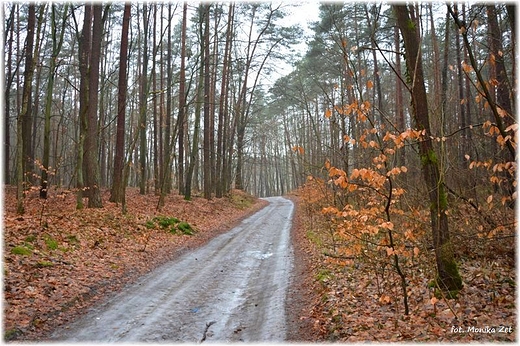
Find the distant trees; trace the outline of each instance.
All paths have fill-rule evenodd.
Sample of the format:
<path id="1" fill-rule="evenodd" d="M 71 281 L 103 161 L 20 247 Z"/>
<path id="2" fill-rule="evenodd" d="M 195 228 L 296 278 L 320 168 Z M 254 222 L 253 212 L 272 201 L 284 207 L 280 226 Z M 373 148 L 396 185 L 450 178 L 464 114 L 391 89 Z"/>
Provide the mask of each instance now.
<path id="1" fill-rule="evenodd" d="M 76 190 L 78 208 L 82 208 L 86 197 L 89 207 L 102 207 L 101 188 L 111 187 L 111 202 L 124 203 L 125 185 L 139 186 L 141 193 L 148 193 L 152 187 L 163 201 L 174 185 L 189 199 L 193 192 L 203 191 L 206 198 L 221 197 L 233 187 L 243 186 L 244 154 L 248 150 L 247 131 L 252 125 L 249 104 L 255 102 L 255 89 L 260 88 L 270 60 L 283 58 L 276 49 L 289 46 L 293 30 L 282 26 L 283 9 L 265 4 L 210 4 L 201 12 L 188 4 L 132 5 L 128 4 L 44 5 L 29 5 L 5 3 L 3 8 L 8 15 L 5 28 L 6 73 L 5 136 L 5 181 L 9 183 L 14 176 L 18 184 L 19 212 L 23 213 L 24 196 L 38 180 L 41 198 L 48 198 L 53 188 Z M 248 32 L 242 42 L 241 24 L 248 21 Z M 198 119 L 204 119 L 203 129 Z"/>
<path id="2" fill-rule="evenodd" d="M 17 182 L 21 212 L 27 190 L 39 182 L 42 198 L 49 197 L 53 188 L 76 190 L 80 208 L 86 196 L 90 207 L 103 205 L 99 188 L 111 188 L 111 202 L 123 203 L 125 185 L 139 187 L 142 194 L 152 192 L 159 197 L 158 208 L 173 190 L 189 199 L 202 193 L 206 198 L 223 197 L 231 188 L 242 188 L 260 196 L 285 193 L 305 183 L 308 176 L 328 178 L 325 161 L 351 175 L 354 169 L 371 166 L 387 132 L 402 141 L 389 168 L 407 166 L 406 181 L 397 180 L 406 188 L 422 186 L 421 140 L 407 136 L 416 128 L 414 108 L 410 106 L 410 56 L 392 8 L 376 4 L 321 3 L 318 22 L 313 24 L 307 51 L 299 58 L 292 56 L 291 47 L 304 33 L 285 24 L 288 6 L 265 3 L 184 4 L 36 5 L 4 3 L 5 25 L 5 182 Z M 516 141 L 514 61 L 515 38 L 511 7 L 499 5 L 472 6 L 428 4 L 408 13 L 418 27 L 429 118 L 429 134 L 438 163 L 440 193 L 467 201 L 478 211 L 490 200 L 512 206 L 516 198 Z M 277 78 L 278 63 L 292 58 L 293 71 Z M 335 195 L 336 203 L 345 204 L 350 197 Z"/>

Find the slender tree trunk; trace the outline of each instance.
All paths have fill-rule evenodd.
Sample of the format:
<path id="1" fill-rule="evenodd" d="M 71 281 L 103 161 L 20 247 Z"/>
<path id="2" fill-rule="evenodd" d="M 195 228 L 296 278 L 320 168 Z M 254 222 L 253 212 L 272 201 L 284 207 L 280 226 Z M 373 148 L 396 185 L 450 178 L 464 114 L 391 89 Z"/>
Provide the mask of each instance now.
<path id="1" fill-rule="evenodd" d="M 396 91 L 396 106 L 397 122 L 398 130 L 404 132 L 406 127 L 404 111 L 403 90 L 403 81 L 401 71 L 402 69 L 401 64 L 400 43 L 399 28 L 395 27 L 394 37 L 396 57 L 396 72 L 397 74 L 395 83 Z M 398 164 L 400 166 L 406 166 L 406 146 L 399 149 Z"/>
<path id="2" fill-rule="evenodd" d="M 15 75 L 12 71 L 12 68 L 14 25 L 15 12 L 18 5 L 13 3 L 12 6 L 11 12 L 6 29 L 5 38 L 7 42 L 7 62 L 6 71 L 5 98 L 4 129 L 4 144 L 3 148 L 4 160 L 4 184 L 11 184 L 10 171 L 10 147 L 11 149 L 10 140 L 10 126 L 11 90 L 13 79 Z"/>
<path id="3" fill-rule="evenodd" d="M 186 108 L 186 77 L 185 73 L 186 65 L 186 42 L 187 20 L 187 4 L 186 1 L 183 5 L 182 27 L 181 32 L 181 59 L 179 85 L 179 101 L 178 124 L 178 186 L 179 194 L 184 194 L 185 190 L 184 177 L 184 127 Z"/>
<path id="4" fill-rule="evenodd" d="M 83 26 L 79 43 L 79 68 L 80 72 L 79 107 L 79 119 L 80 125 L 77 151 L 78 159 L 77 157 L 76 176 L 77 182 L 76 186 L 77 190 L 77 209 L 81 209 L 85 206 L 83 204 L 84 186 L 84 175 L 83 175 L 85 140 L 87 136 L 87 122 L 89 102 L 90 93 L 89 92 L 89 69 L 91 46 L 92 32 L 91 34 L 92 20 L 92 5 L 86 5 L 85 6 Z"/>
<path id="5" fill-rule="evenodd" d="M 228 19 L 226 33 L 226 42 L 224 52 L 221 86 L 220 94 L 218 115 L 217 136 L 216 172 L 216 197 L 221 198 L 226 187 L 224 178 L 226 169 L 224 164 L 226 159 L 224 128 L 225 130 L 225 119 L 227 115 L 227 106 L 229 79 L 229 65 L 231 49 L 232 35 L 232 26 L 234 13 L 234 4 L 230 2 L 228 13 Z"/>
<path id="6" fill-rule="evenodd" d="M 435 26 L 433 12 L 432 7 L 432 3 L 428 3 L 428 7 L 430 22 L 430 34 L 432 38 L 433 54 L 433 62 L 434 96 L 434 104 L 433 106 L 436 111 L 441 105 L 441 80 L 440 65 L 441 61 L 437 36 L 435 32 Z"/>
<path id="7" fill-rule="evenodd" d="M 167 68 L 166 75 L 167 73 L 166 90 L 166 109 L 164 123 L 164 136 L 162 144 L 161 157 L 161 191 L 159 205 L 161 207 L 163 206 L 166 195 L 171 192 L 171 170 L 172 166 L 171 163 L 173 140 L 171 137 L 172 123 L 171 125 L 172 115 L 173 98 L 172 91 L 173 78 L 172 63 L 172 47 L 171 32 L 172 26 L 171 19 L 173 15 L 172 10 L 172 4 L 168 4 L 168 18 L 170 18 L 170 23 L 168 23 L 167 54 L 166 61 Z"/>
<path id="8" fill-rule="evenodd" d="M 465 103 L 464 101 L 465 109 L 466 121 L 468 125 L 472 124 L 471 109 L 472 109 L 470 100 L 471 98 L 470 88 L 471 84 L 470 78 L 466 75 L 464 79 L 465 81 Z M 470 150 L 469 144 L 472 138 L 472 131 L 468 128 L 464 128 L 462 134 L 464 142 L 467 142 L 467 150 Z M 468 58 L 467 47 L 464 45 L 463 50 L 464 64 L 468 66 L 470 65 Z M 463 2 L 462 7 L 464 22 L 465 20 L 465 5 Z M 449 12 L 447 12 L 446 20 L 448 21 L 449 17 Z"/>
<path id="9" fill-rule="evenodd" d="M 191 152 L 188 169 L 186 175 L 186 185 L 184 193 L 184 200 L 191 200 L 192 186 L 194 172 L 197 161 L 199 140 L 201 111 L 202 106 L 204 102 L 204 93 L 205 77 L 204 73 L 205 51 L 203 42 L 201 42 L 201 51 L 199 71 L 197 86 L 197 92 L 195 110 L 194 131 L 193 135 Z M 199 7 L 200 14 L 199 31 L 200 37 L 204 37 L 203 18 L 204 14 L 202 4 Z"/>
<path id="10" fill-rule="evenodd" d="M 52 105 L 54 84 L 57 66 L 57 57 L 61 49 L 68 16 L 68 4 L 65 3 L 62 14 L 61 30 L 58 39 L 56 16 L 56 6 L 53 2 L 51 5 L 51 24 L 52 46 L 53 44 L 52 54 L 49 63 L 49 75 L 47 83 L 45 110 L 44 131 L 44 144 L 42 162 L 40 197 L 46 199 L 48 195 L 48 183 L 50 166 L 50 149 L 51 145 L 50 141 L 51 123 L 51 109 Z"/>
<path id="11" fill-rule="evenodd" d="M 30 89 L 26 99 L 27 103 L 23 106 L 27 107 L 26 112 L 23 113 L 22 122 L 23 154 L 23 167 L 24 181 L 31 185 L 36 184 L 34 172 L 35 149 L 36 121 L 35 116 L 38 110 L 39 94 L 39 90 L 41 78 L 41 68 L 36 69 L 38 63 L 41 40 L 42 25 L 45 12 L 45 4 L 38 6 L 38 13 L 36 27 L 36 31 L 33 35 L 31 46 L 31 66 L 26 66 L 30 71 Z M 35 79 L 35 91 L 32 87 L 33 79 Z M 36 78 L 33 77 L 36 70 Z M 24 76 L 28 75 L 24 71 Z M 26 83 L 24 79 L 24 88 Z M 35 15 L 36 17 L 36 8 Z"/>
<path id="12" fill-rule="evenodd" d="M 162 182 L 159 165 L 159 156 L 163 154 L 159 154 L 159 138 L 162 134 L 161 127 L 159 122 L 158 105 L 159 95 L 155 95 L 153 98 L 153 117 L 152 121 L 153 127 L 152 148 L 153 152 L 153 170 L 154 192 L 156 196 L 160 196 L 162 189 Z M 157 42 L 157 3 L 153 3 L 153 24 L 152 35 L 153 35 L 152 46 L 155 53 L 158 49 Z M 157 87 L 156 54 L 154 54 L 152 61 L 152 90 L 157 91 Z M 160 34 L 164 31 L 160 30 Z M 161 58 L 162 54 L 160 54 Z"/>
<path id="13" fill-rule="evenodd" d="M 423 175 L 428 193 L 430 205 L 431 226 L 438 274 L 438 283 L 441 288 L 450 291 L 456 291 L 462 289 L 462 281 L 455 261 L 449 233 L 447 213 L 447 197 L 439 169 L 439 161 L 435 152 L 431 138 L 427 97 L 423 72 L 421 52 L 418 37 L 418 26 L 410 19 L 408 8 L 404 5 L 392 5 L 397 18 L 397 23 L 402 34 L 407 58 L 406 63 L 411 82 L 412 102 L 412 109 L 418 131 L 424 131 L 424 140 L 419 142 L 419 150 L 422 166 Z"/>
<path id="14" fill-rule="evenodd" d="M 511 42 L 512 56 L 517 58 L 516 41 L 516 13 L 517 3 L 509 3 L 506 5 L 506 9 L 510 25 L 511 38 Z M 516 87 L 517 83 L 516 79 L 516 59 L 512 59 L 511 63 L 512 67 L 511 75 L 515 77 L 512 79 L 511 91 L 513 95 L 516 95 Z M 514 96 L 511 101 L 512 105 L 513 113 L 516 114 L 516 99 Z"/>
<path id="15" fill-rule="evenodd" d="M 458 95 L 459 121 L 460 128 L 465 129 L 468 125 L 466 114 L 466 109 L 464 103 L 465 98 L 464 91 L 464 84 L 463 77 L 461 52 L 460 37 L 459 35 L 456 35 L 456 47 L 455 52 L 456 56 L 457 76 Z M 462 167 L 465 167 L 466 163 L 465 155 L 468 154 L 468 144 L 465 137 L 465 131 L 463 129 L 462 137 L 462 142 L 460 146 L 458 155 L 459 163 Z M 454 4 L 455 8 L 458 5 Z"/>
<path id="16" fill-rule="evenodd" d="M 211 78 L 210 81 L 210 128 L 209 138 L 210 154 L 210 173 L 211 177 L 210 179 L 211 183 L 210 188 L 212 194 L 216 192 L 216 187 L 217 183 L 216 179 L 217 175 L 216 168 L 216 159 L 215 136 L 215 123 L 216 101 L 216 86 L 218 77 L 217 74 L 218 69 L 217 69 L 219 58 L 219 42 L 218 40 L 219 24 L 221 17 L 221 7 L 217 4 L 215 4 L 214 17 L 214 25 L 213 46 L 210 63 Z"/>
<path id="17" fill-rule="evenodd" d="M 32 83 L 34 68 L 33 55 L 35 27 L 36 21 L 35 8 L 35 4 L 30 4 L 28 14 L 27 34 L 25 52 L 25 62 L 24 81 L 22 101 L 22 108 L 17 118 L 17 154 L 16 158 L 17 168 L 16 176 L 17 186 L 17 214 L 24 214 L 24 162 L 26 158 L 24 156 L 25 151 L 24 146 L 25 142 L 23 137 L 24 133 L 23 128 L 24 122 L 24 118 L 30 116 L 31 109 L 30 104 L 31 103 Z"/>
<path id="18" fill-rule="evenodd" d="M 511 125 L 515 122 L 511 99 L 514 97 L 511 93 L 509 85 L 510 85 L 504 60 L 503 48 L 502 41 L 503 41 L 502 36 L 498 22 L 495 6 L 496 5 L 490 4 L 486 6 L 487 12 L 490 41 L 491 56 L 490 60 L 495 69 L 497 82 L 496 91 L 496 101 L 498 106 L 507 113 L 504 117 L 504 122 L 506 127 Z"/>
<path id="19" fill-rule="evenodd" d="M 147 124 L 147 119 L 146 115 L 147 109 L 148 83 L 147 77 L 148 69 L 148 43 L 149 25 L 148 4 L 143 4 L 143 49 L 140 94 L 139 129 L 140 135 L 139 154 L 140 190 L 140 194 L 144 195 L 146 193 L 147 181 L 146 152 L 147 154 L 147 138 L 146 134 Z"/>
<path id="20" fill-rule="evenodd" d="M 210 124 L 211 122 L 211 117 L 210 113 L 211 109 L 210 100 L 210 56 L 209 52 L 210 38 L 209 28 L 210 4 L 206 4 L 204 11 L 204 22 L 205 26 L 204 33 L 204 58 L 203 62 L 204 68 L 204 125 L 203 148 L 203 170 L 204 180 L 203 184 L 204 198 L 209 199 L 211 198 L 211 163 L 210 156 L 211 150 L 210 146 L 211 128 Z"/>
<path id="21" fill-rule="evenodd" d="M 124 165 L 125 129 L 126 118 L 125 113 L 126 109 L 127 87 L 128 44 L 128 39 L 129 25 L 131 13 L 131 3 L 125 3 L 123 18 L 123 22 L 121 38 L 119 71 L 118 92 L 118 109 L 117 118 L 116 141 L 114 163 L 113 180 L 110 201 L 118 203 L 122 202 L 126 187 L 124 183 L 123 175 Z"/>
<path id="22" fill-rule="evenodd" d="M 447 11 L 445 21 L 446 22 L 445 29 L 444 45 L 443 60 L 443 64 L 441 76 L 441 112 L 443 116 L 446 116 L 448 103 L 447 100 L 448 78 L 448 73 L 450 42 L 450 31 L 449 14 Z"/>

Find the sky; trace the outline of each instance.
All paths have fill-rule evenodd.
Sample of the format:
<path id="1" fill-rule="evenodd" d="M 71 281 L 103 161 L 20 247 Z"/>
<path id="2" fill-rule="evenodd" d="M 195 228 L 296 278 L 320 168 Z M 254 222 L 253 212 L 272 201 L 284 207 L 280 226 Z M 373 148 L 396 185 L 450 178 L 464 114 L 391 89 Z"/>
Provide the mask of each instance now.
<path id="1" fill-rule="evenodd" d="M 304 36 L 312 36 L 312 31 L 310 28 L 310 23 L 318 21 L 319 17 L 319 1 L 291 1 L 290 4 L 294 6 L 289 9 L 289 15 L 284 18 L 284 25 L 289 26 L 299 24 L 304 31 Z M 279 62 L 280 67 L 277 73 L 273 73 L 271 77 L 273 78 L 272 82 L 274 83 L 275 79 L 288 74 L 293 70 L 291 63 Z M 307 40 L 302 39 L 300 43 L 293 48 L 303 56 L 307 49 Z"/>

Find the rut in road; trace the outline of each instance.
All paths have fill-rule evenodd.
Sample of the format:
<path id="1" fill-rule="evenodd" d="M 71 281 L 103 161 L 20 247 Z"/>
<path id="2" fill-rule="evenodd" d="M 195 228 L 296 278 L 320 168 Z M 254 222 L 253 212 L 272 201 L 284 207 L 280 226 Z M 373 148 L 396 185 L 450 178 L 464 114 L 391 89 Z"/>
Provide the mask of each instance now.
<path id="1" fill-rule="evenodd" d="M 284 341 L 286 336 L 285 303 L 292 265 L 293 255 L 290 239 L 293 210 L 293 202 L 281 197 L 270 197 L 268 206 L 241 222 L 238 226 L 212 240 L 204 246 L 158 268 L 121 292 L 103 305 L 93 309 L 81 319 L 67 327 L 56 331 L 51 339 L 55 341 L 144 342 L 227 342 Z"/>

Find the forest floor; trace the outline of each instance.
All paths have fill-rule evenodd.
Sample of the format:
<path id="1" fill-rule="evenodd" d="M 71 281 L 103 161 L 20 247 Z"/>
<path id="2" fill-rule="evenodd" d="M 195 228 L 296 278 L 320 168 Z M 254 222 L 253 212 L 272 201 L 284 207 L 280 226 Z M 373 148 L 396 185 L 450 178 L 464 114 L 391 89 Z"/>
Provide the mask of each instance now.
<path id="1" fill-rule="evenodd" d="M 235 190 L 229 198 L 207 200 L 196 197 L 191 201 L 184 201 L 181 196 L 168 196 L 164 209 L 156 211 L 157 197 L 152 195 L 141 196 L 134 188 L 127 191 L 128 213 L 123 215 L 118 205 L 106 202 L 103 209 L 75 210 L 75 196 L 71 194 L 55 195 L 45 202 L 37 198 L 36 192 L 26 200 L 26 214 L 22 217 L 15 215 L 15 189 L 7 188 L 4 192 L 4 322 L 4 340 L 33 341 L 42 340 L 55 329 L 76 319 L 109 294 L 119 290 L 160 265 L 200 246 L 229 229 L 240 220 L 268 204 Z M 431 279 L 424 271 L 408 272 L 410 313 L 404 315 L 395 273 L 388 269 L 383 274 L 373 270 L 366 259 L 347 263 L 329 254 L 330 232 L 320 219 L 319 211 L 310 215 L 301 198 L 302 191 L 291 196 L 295 206 L 292 234 L 294 257 L 293 273 L 286 306 L 289 342 L 361 342 L 365 341 L 444 342 L 491 342 L 516 340 L 516 271 L 514 238 L 506 238 L 508 244 L 470 256 L 467 250 L 458 260 L 464 286 L 456 299 L 436 298 L 428 284 Z M 190 227 L 178 227 L 183 220 L 195 230 L 194 235 L 188 235 Z M 176 235 L 164 229 L 176 227 Z M 172 216 L 181 222 L 168 223 Z M 463 241 L 457 241 L 459 247 L 467 244 Z M 108 191 L 102 198 L 108 201 Z"/>
<path id="2" fill-rule="evenodd" d="M 22 216 L 16 215 L 15 189 L 8 187 L 4 191 L 3 267 L 4 301 L 3 331 L 5 340 L 40 340 L 57 327 L 73 321 L 90 307 L 102 301 L 105 296 L 117 291 L 162 264 L 206 243 L 217 235 L 226 231 L 245 217 L 268 204 L 265 200 L 257 199 L 239 191 L 232 191 L 229 197 L 209 200 L 198 197 L 186 202 L 180 195 L 171 195 L 166 198 L 166 204 L 160 211 L 156 210 L 158 197 L 153 195 L 140 195 L 136 189 L 127 189 L 127 214 L 122 214 L 120 205 L 108 202 L 109 192 L 105 191 L 103 196 L 104 208 L 76 210 L 75 194 L 71 193 L 54 194 L 46 201 L 39 199 L 36 192 L 26 198 L 26 213 Z"/>
<path id="3" fill-rule="evenodd" d="M 350 343 L 357 342 L 515 342 L 517 334 L 516 287 L 516 257 L 515 226 L 502 237 L 480 239 L 474 236 L 470 218 L 476 218 L 469 210 L 465 210 L 463 206 L 452 216 L 453 222 L 466 223 L 465 231 L 453 232 L 457 261 L 464 286 L 455 299 L 448 299 L 430 286 L 435 268 L 425 269 L 424 264 L 415 264 L 410 268 L 404 267 L 407 283 L 409 314 L 404 314 L 399 277 L 391 266 L 373 261 L 375 256 L 368 251 L 362 256 L 346 260 L 340 253 L 335 255 L 332 249 L 342 242 L 338 235 L 333 236 L 328 219 L 314 206 L 306 206 L 305 197 L 306 191 L 302 189 L 291 196 L 296 206 L 293 233 L 295 256 L 304 259 L 295 265 L 294 273 L 300 283 L 301 298 L 293 295 L 288 296 L 307 302 L 296 306 L 301 309 L 294 316 L 300 316 L 300 321 L 294 321 L 292 340 L 301 342 L 310 341 Z M 514 211 L 508 216 L 514 219 Z M 431 256 L 426 260 L 432 262 Z"/>

